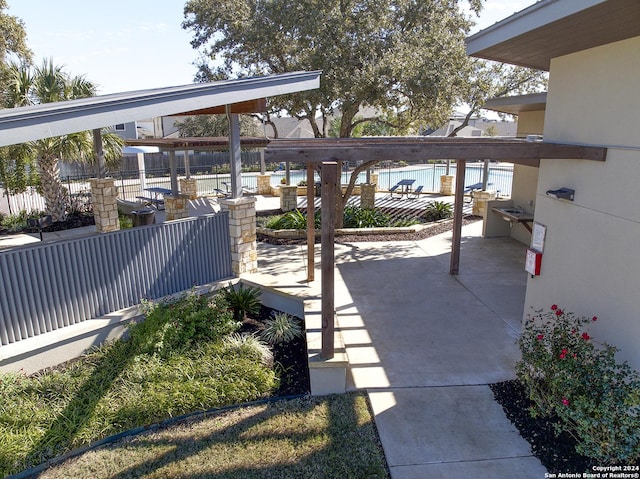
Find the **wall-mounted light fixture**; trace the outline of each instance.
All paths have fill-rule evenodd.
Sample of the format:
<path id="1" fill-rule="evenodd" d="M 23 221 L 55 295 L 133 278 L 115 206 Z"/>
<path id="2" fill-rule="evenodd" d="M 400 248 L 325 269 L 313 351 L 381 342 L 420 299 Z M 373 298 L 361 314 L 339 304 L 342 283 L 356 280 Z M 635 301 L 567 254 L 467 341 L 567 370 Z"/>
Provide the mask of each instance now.
<path id="1" fill-rule="evenodd" d="M 575 191 L 572 189 L 564 187 L 556 190 L 547 190 L 546 195 L 554 196 L 559 199 L 563 199 L 571 201 L 574 201 L 574 197 Z"/>

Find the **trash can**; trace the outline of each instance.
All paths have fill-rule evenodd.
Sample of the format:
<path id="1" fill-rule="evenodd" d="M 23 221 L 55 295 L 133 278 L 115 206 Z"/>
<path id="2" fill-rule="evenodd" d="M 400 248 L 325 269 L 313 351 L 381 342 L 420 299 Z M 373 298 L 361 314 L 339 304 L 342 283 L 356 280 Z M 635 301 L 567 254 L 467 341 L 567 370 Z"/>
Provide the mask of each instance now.
<path id="1" fill-rule="evenodd" d="M 137 210 L 131 212 L 132 222 L 134 227 L 147 225 L 151 225 L 155 223 L 155 210 L 148 208 L 145 208 Z"/>
<path id="2" fill-rule="evenodd" d="M 322 183 L 320 182 L 315 182 L 315 196 L 317 197 L 321 197 L 321 189 Z"/>

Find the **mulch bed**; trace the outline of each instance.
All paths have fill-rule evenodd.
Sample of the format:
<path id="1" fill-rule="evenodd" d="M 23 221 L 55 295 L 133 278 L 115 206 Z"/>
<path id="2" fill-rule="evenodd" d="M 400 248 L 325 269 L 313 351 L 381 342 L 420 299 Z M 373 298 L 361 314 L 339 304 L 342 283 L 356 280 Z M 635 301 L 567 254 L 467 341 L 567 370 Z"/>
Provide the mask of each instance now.
<path id="1" fill-rule="evenodd" d="M 276 370 L 280 372 L 280 383 L 279 387 L 273 394 L 274 397 L 281 397 L 310 394 L 310 383 L 307 352 L 306 335 L 304 335 L 285 344 L 272 346 L 272 350 L 274 357 L 274 362 L 277 366 Z M 250 318 L 244 321 L 241 330 L 242 333 L 259 333 L 264 327 L 264 322 L 272 317 L 273 314 L 279 312 L 268 307 L 262 306 L 259 315 Z M 298 321 L 305 332 L 304 320 L 294 316 L 294 320 Z"/>
<path id="2" fill-rule="evenodd" d="M 362 235 L 335 235 L 335 243 L 341 243 L 385 241 L 416 241 L 428 238 L 446 232 L 451 231 L 453 227 L 453 220 L 447 220 L 415 233 L 402 233 Z M 258 241 L 271 244 L 280 245 L 293 245 L 306 244 L 306 238 L 292 239 L 275 238 L 267 235 L 258 234 Z M 481 216 L 466 215 L 463 218 L 462 226 L 472 223 L 482 220 Z M 320 237 L 316 237 L 316 243 L 320 243 Z"/>
<path id="3" fill-rule="evenodd" d="M 533 453 L 547 469 L 551 473 L 580 474 L 584 472 L 593 472 L 592 466 L 605 466 L 608 464 L 599 464 L 590 459 L 579 454 L 575 451 L 576 440 L 566 432 L 556 436 L 553 426 L 554 418 L 532 418 L 529 413 L 529 407 L 531 403 L 522 384 L 517 379 L 489 385 L 496 400 L 502 407 L 509 419 L 519 431 L 520 435 L 530 443 Z"/>

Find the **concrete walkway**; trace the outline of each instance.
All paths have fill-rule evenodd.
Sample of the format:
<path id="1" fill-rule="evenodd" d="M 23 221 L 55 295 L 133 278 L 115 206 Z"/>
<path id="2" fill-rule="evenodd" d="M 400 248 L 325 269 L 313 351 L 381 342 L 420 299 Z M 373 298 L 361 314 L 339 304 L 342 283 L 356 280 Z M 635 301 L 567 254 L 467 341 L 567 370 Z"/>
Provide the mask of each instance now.
<path id="1" fill-rule="evenodd" d="M 537 479 L 544 477 L 545 470 L 494 399 L 487 384 L 514 378 L 514 365 L 519 355 L 515 341 L 519 332 L 525 293 L 524 246 L 510 239 L 484 239 L 480 237 L 481 222 L 463 228 L 460 276 L 449 276 L 450 233 L 417 242 L 391 242 L 336 244 L 336 308 L 348 355 L 352 387 L 368 391 L 382 443 L 393 479 L 474 477 L 479 478 L 515 477 Z M 306 275 L 306 247 L 259 245 L 259 264 L 261 273 L 278 275 L 286 282 L 302 283 Z M 316 284 L 309 285 L 310 290 L 318 288 L 319 274 L 316 270 Z"/>

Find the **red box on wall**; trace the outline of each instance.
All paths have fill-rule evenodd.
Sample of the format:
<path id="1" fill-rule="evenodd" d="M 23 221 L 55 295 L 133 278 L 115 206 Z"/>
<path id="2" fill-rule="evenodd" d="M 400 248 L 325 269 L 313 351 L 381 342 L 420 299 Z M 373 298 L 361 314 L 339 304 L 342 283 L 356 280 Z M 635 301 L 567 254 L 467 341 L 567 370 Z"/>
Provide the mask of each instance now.
<path id="1" fill-rule="evenodd" d="M 540 275 L 542 258 L 542 253 L 528 247 L 526 255 L 525 270 L 533 276 Z"/>

